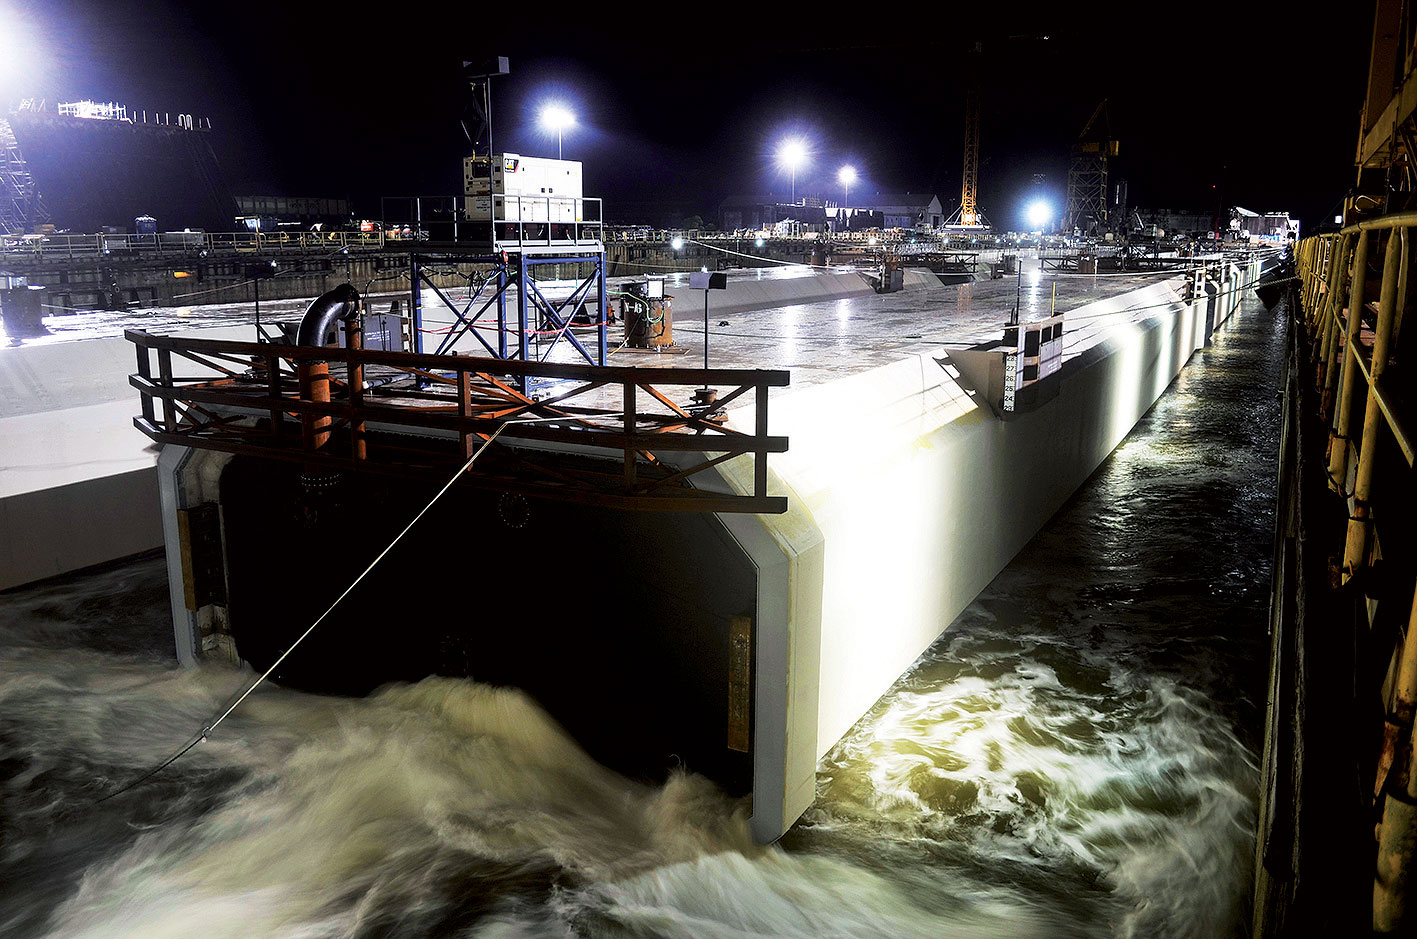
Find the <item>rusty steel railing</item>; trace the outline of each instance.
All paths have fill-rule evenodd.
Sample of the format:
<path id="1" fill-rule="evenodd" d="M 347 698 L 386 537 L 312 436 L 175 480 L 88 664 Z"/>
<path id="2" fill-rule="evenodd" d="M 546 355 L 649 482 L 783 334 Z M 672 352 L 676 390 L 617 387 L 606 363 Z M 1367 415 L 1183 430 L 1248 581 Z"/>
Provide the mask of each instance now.
<path id="1" fill-rule="evenodd" d="M 445 477 L 501 427 L 495 449 L 468 474 L 470 484 L 519 494 L 636 510 L 777 513 L 786 512 L 787 498 L 768 494 L 768 454 L 787 451 L 787 438 L 768 434 L 768 391 L 789 385 L 789 373 L 782 370 L 612 367 L 369 350 L 360 347 L 357 330 L 349 334 L 348 349 L 158 336 L 130 329 L 124 336 L 137 347 L 137 372 L 129 378 L 141 397 L 141 412 L 134 425 L 155 441 L 350 470 Z M 690 486 L 690 479 L 740 455 L 751 457 L 753 488 L 747 495 Z M 734 428 L 723 417 L 723 408 L 752 395 L 752 430 Z M 715 385 L 721 396 L 708 408 L 677 404 L 690 388 Z M 540 399 L 518 390 L 519 379 L 544 383 Z M 174 359 L 183 360 L 205 374 L 187 377 L 174 371 Z M 512 423 L 528 417 L 543 419 L 538 423 Z M 607 472 L 607 459 L 619 469 Z"/>
<path id="2" fill-rule="evenodd" d="M 1417 227 L 1417 211 L 1361 221 L 1338 232 L 1308 238 L 1297 245 L 1296 263 L 1303 320 L 1310 346 L 1312 373 L 1308 377 L 1316 391 L 1321 420 L 1328 429 L 1327 471 L 1329 487 L 1347 501 L 1348 515 L 1341 565 L 1335 576 L 1343 583 L 1357 582 L 1370 631 L 1384 603 L 1408 601 L 1405 632 L 1391 640 L 1392 650 L 1380 692 L 1384 722 L 1373 785 L 1373 809 L 1380 814 L 1373 898 L 1373 928 L 1380 932 L 1403 928 L 1408 878 L 1417 834 L 1417 747 L 1413 747 L 1412 730 L 1417 711 L 1417 604 L 1417 592 L 1410 598 L 1373 587 L 1411 574 L 1410 570 L 1395 572 L 1393 564 L 1410 563 L 1412 538 L 1401 507 L 1410 497 L 1414 451 L 1410 417 L 1402 399 L 1390 384 L 1396 340 L 1408 301 L 1413 227 Z M 1379 258 L 1381 274 L 1374 303 L 1370 272 Z M 1359 695 L 1374 695 L 1374 688 L 1358 686 Z M 1373 572 L 1378 564 L 1387 565 L 1378 579 Z M 1382 520 L 1385 545 L 1375 526 Z"/>

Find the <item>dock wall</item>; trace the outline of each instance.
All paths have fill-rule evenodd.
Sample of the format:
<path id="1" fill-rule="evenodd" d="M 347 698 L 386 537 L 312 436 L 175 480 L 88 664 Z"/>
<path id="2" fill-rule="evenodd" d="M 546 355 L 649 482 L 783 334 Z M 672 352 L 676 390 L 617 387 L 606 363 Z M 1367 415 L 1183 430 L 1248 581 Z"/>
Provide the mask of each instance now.
<path id="1" fill-rule="evenodd" d="M 164 541 L 156 472 L 157 448 L 131 424 L 139 409 L 127 376 L 135 369 L 134 349 L 126 340 L 115 338 L 33 345 L 0 350 L 0 531 L 11 536 L 0 540 L 0 590 L 161 547 Z M 224 327 L 202 331 L 209 338 L 248 339 L 250 327 Z"/>
<path id="2" fill-rule="evenodd" d="M 898 361 L 833 383 L 792 391 L 774 400 L 771 432 L 790 436 L 792 450 L 774 460 L 775 486 L 791 496 L 792 510 L 781 516 L 722 517 L 724 523 L 759 566 L 754 834 L 767 841 L 783 833 L 813 800 L 816 764 L 1000 571 L 1114 449 L 1239 303 L 1243 286 L 1258 278 L 1258 263 L 1230 270 L 1221 293 L 1186 303 L 1184 278 L 1144 287 L 1073 311 L 1079 317 L 1146 308 L 1146 319 L 1117 326 L 1108 339 L 1064 363 L 1057 396 L 1036 410 L 1005 422 L 994 416 L 943 351 Z M 726 490 L 746 491 L 752 469 L 730 461 L 719 478 Z M 731 414 L 734 421 L 752 421 L 747 411 Z"/>

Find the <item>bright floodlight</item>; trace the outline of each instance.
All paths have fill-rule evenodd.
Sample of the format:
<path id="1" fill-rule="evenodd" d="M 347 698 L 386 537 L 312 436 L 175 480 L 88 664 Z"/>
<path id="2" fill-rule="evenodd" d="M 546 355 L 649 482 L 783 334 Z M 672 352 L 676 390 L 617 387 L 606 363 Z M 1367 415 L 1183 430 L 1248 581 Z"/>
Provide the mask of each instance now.
<path id="1" fill-rule="evenodd" d="M 857 173 L 854 167 L 850 165 L 844 165 L 839 170 L 837 176 L 838 181 L 843 187 L 843 205 L 849 205 L 849 193 L 850 185 L 857 180 Z"/>
<path id="2" fill-rule="evenodd" d="M 540 118 L 543 126 L 550 130 L 560 131 L 575 124 L 574 114 L 567 108 L 562 105 L 553 103 L 544 106 L 540 114 Z"/>
<path id="3" fill-rule="evenodd" d="M 564 129 L 574 126 L 576 122 L 574 114 L 565 106 L 555 103 L 550 103 L 543 107 L 540 113 L 540 119 L 543 127 L 556 133 L 558 142 L 558 160 L 562 155 L 562 137 Z"/>
<path id="4" fill-rule="evenodd" d="M 789 138 L 780 144 L 777 151 L 777 159 L 780 165 L 790 170 L 791 178 L 792 204 L 796 204 L 795 195 L 795 176 L 797 169 L 805 165 L 807 161 L 808 153 L 806 143 L 800 138 Z"/>
<path id="5" fill-rule="evenodd" d="M 807 148 L 805 142 L 799 138 L 792 138 L 783 142 L 779 147 L 777 153 L 778 162 L 787 169 L 794 171 L 806 164 L 807 158 Z"/>
<path id="6" fill-rule="evenodd" d="M 1051 207 L 1045 201 L 1039 200 L 1028 205 L 1026 216 L 1031 228 L 1036 229 L 1042 229 L 1051 219 Z"/>
<path id="7" fill-rule="evenodd" d="M 672 239 L 671 244 L 672 249 L 676 251 L 681 250 L 684 246 L 684 238 L 676 236 Z"/>
<path id="8" fill-rule="evenodd" d="M 31 39 L 28 24 L 24 22 L 13 12 L 5 7 L 0 7 L 0 84 L 12 79 L 18 82 L 20 78 L 33 70 L 32 56 L 29 48 Z M 34 74 L 27 76 L 33 81 Z"/>
<path id="9" fill-rule="evenodd" d="M 764 243 L 764 239 L 760 237 L 755 239 L 755 246 L 759 248 L 763 247 Z"/>

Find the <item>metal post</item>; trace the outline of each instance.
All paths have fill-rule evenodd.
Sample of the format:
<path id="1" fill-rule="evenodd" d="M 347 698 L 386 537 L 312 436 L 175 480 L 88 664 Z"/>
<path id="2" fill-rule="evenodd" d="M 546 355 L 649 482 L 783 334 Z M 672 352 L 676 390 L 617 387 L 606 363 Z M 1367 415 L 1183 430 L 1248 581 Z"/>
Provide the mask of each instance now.
<path id="1" fill-rule="evenodd" d="M 529 362 L 528 337 L 528 302 L 530 269 L 523 254 L 518 251 L 517 258 L 518 354 L 522 362 Z M 528 375 L 518 375 L 518 388 L 524 395 L 528 389 Z"/>
<path id="2" fill-rule="evenodd" d="M 151 377 L 151 367 L 149 346 L 142 344 L 135 344 L 137 371 L 141 378 L 150 381 Z M 150 424 L 155 421 L 155 415 L 152 396 L 146 387 L 141 394 L 141 408 L 144 419 Z"/>
<path id="3" fill-rule="evenodd" d="M 760 448 L 763 440 L 768 434 L 768 390 L 766 385 L 758 384 L 755 389 L 755 433 Z M 761 498 L 767 496 L 767 453 L 760 449 L 754 453 L 754 496 Z"/>
<path id="4" fill-rule="evenodd" d="M 1417 842 L 1417 753 L 1412 752 L 1406 774 L 1405 799 L 1393 798 L 1391 792 L 1383 801 L 1379 831 L 1373 899 L 1373 925 L 1375 932 L 1396 932 L 1404 925 L 1408 875 Z M 1386 767 L 1390 766 L 1397 750 L 1397 733 L 1411 734 L 1414 715 L 1417 710 L 1417 596 L 1414 596 L 1402 649 L 1392 711 L 1388 717 L 1384 743 L 1379 769 L 1379 784 Z"/>
<path id="5" fill-rule="evenodd" d="M 424 353 L 423 342 L 422 320 L 423 308 L 421 294 L 421 270 L 418 254 L 410 253 L 410 299 L 411 345 L 415 352 L 420 354 Z"/>
<path id="6" fill-rule="evenodd" d="M 355 316 L 346 326 L 346 347 L 350 354 L 346 371 L 349 403 L 353 412 L 350 417 L 351 454 L 353 459 L 362 460 L 366 458 L 366 446 L 365 423 L 361 416 L 363 400 L 364 366 L 360 354 L 362 350 L 362 330 L 360 316 Z"/>
<path id="7" fill-rule="evenodd" d="M 497 299 L 498 347 L 499 358 L 507 359 L 507 320 L 506 291 L 508 280 L 504 261 L 499 266 L 497 272 L 497 286 L 498 290 Z"/>
<path id="8" fill-rule="evenodd" d="M 1353 492 L 1353 512 L 1349 520 L 1344 554 L 1343 579 L 1345 583 L 1366 565 L 1367 534 L 1371 518 L 1370 498 L 1377 446 L 1377 438 L 1381 414 L 1374 386 L 1385 369 L 1390 349 L 1392 328 L 1397 298 L 1399 274 L 1407 265 L 1406 229 L 1400 229 L 1390 237 L 1385 257 L 1378 315 L 1375 331 L 1369 386 L 1366 391 L 1366 404 L 1357 475 Z"/>
<path id="9" fill-rule="evenodd" d="M 1016 292 L 1016 304 L 1010 319 L 1009 325 L 1018 325 L 1020 321 L 1021 311 L 1021 288 L 1022 260 L 1021 256 L 1016 256 L 1017 281 Z"/>
<path id="10" fill-rule="evenodd" d="M 633 381 L 625 383 L 623 396 L 624 404 L 624 427 L 626 435 L 634 435 L 636 431 L 636 396 L 637 386 Z M 634 489 L 636 474 L 636 452 L 633 446 L 627 442 L 624 451 L 624 472 L 625 486 L 627 491 Z"/>
<path id="11" fill-rule="evenodd" d="M 297 365 L 301 400 L 307 402 L 326 403 L 330 402 L 328 362 L 302 359 Z M 317 413 L 310 411 L 301 411 L 302 431 L 302 444 L 307 451 L 317 450 L 324 446 L 329 437 L 332 419 L 328 413 Z"/>
<path id="12" fill-rule="evenodd" d="M 607 361 L 607 335 L 609 316 L 609 302 L 605 275 L 606 255 L 603 247 L 597 259 L 598 324 L 598 360 L 600 365 L 604 366 Z"/>
<path id="13" fill-rule="evenodd" d="M 272 436 L 278 440 L 283 436 L 283 410 L 280 406 L 281 394 L 279 365 L 280 359 L 273 355 L 269 355 L 264 358 L 267 372 L 267 389 L 268 395 L 271 399 L 270 415 Z"/>
<path id="14" fill-rule="evenodd" d="M 459 369 L 457 373 L 458 415 L 461 419 L 466 420 L 470 417 L 470 376 L 466 370 Z M 473 435 L 465 427 L 460 429 L 460 436 L 462 457 L 465 461 L 473 456 Z"/>
<path id="15" fill-rule="evenodd" d="M 493 127 L 490 88 L 490 75 L 483 80 L 484 102 L 484 112 L 487 132 L 489 215 L 491 224 L 491 239 L 495 246 L 497 238 L 496 232 L 495 189 L 494 183 L 495 173 L 493 162 L 494 145 L 493 140 Z"/>
<path id="16" fill-rule="evenodd" d="M 159 385 L 169 390 L 172 386 L 171 355 L 170 350 L 161 347 L 158 351 L 159 373 Z M 163 428 L 168 433 L 173 433 L 176 428 L 176 403 L 172 398 L 162 397 Z"/>
<path id="17" fill-rule="evenodd" d="M 1339 349 L 1342 365 L 1342 384 L 1336 403 L 1337 411 L 1330 442 L 1329 461 L 1329 484 L 1340 492 L 1346 484 L 1348 459 L 1348 440 L 1355 385 L 1359 369 L 1353 358 L 1357 353 L 1357 344 L 1361 328 L 1361 315 L 1365 305 L 1367 262 L 1371 233 L 1363 230 L 1359 235 L 1353 258 L 1353 272 L 1351 278 L 1345 336 Z"/>
<path id="18" fill-rule="evenodd" d="M 1330 414 L 1331 390 L 1336 382 L 1336 362 L 1333 352 L 1337 337 L 1337 317 L 1341 304 L 1341 286 L 1345 268 L 1343 261 L 1347 254 L 1348 236 L 1342 236 L 1334 240 L 1335 249 L 1331 257 L 1326 296 L 1321 306 L 1323 325 L 1319 362 L 1320 370 L 1316 377 L 1321 390 L 1320 407 L 1320 417 L 1325 420 Z"/>
<path id="19" fill-rule="evenodd" d="M 704 368 L 706 372 L 709 368 L 709 292 L 706 288 L 704 291 Z"/>
<path id="20" fill-rule="evenodd" d="M 260 277 L 253 280 L 255 296 L 255 324 L 257 335 L 257 342 L 264 341 L 264 334 L 261 326 L 259 302 L 259 291 Z"/>

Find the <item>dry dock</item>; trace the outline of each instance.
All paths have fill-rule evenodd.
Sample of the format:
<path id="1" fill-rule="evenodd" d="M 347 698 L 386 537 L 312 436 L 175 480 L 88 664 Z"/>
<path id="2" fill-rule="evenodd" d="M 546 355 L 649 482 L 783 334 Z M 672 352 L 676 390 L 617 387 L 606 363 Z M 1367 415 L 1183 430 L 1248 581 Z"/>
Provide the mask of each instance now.
<path id="1" fill-rule="evenodd" d="M 730 289 L 709 296 L 710 363 L 715 370 L 784 370 L 791 384 L 773 391 L 766 412 L 746 396 L 727 408 L 725 429 L 788 445 L 718 461 L 722 437 L 659 454 L 654 470 L 695 469 L 693 492 L 733 499 L 769 498 L 785 512 L 658 513 L 533 501 L 537 526 L 527 533 L 496 499 L 497 479 L 461 501 L 403 572 L 421 567 L 429 583 L 383 601 L 393 607 L 419 596 L 419 619 L 440 624 L 406 640 L 438 646 L 437 662 L 408 659 L 406 668 L 447 669 L 454 658 L 473 676 L 526 685 L 579 737 L 615 738 L 591 753 L 648 767 L 671 754 L 752 798 L 754 832 L 763 841 L 780 836 L 811 802 L 818 759 L 1014 555 L 1116 446 L 1256 281 L 1266 260 L 1257 255 L 1210 260 L 1202 273 L 1062 277 L 1026 270 L 1022 278 L 942 287 L 919 275 L 900 293 L 877 295 L 855 273 L 730 273 Z M 353 483 L 344 502 L 378 506 L 364 522 L 369 543 L 332 560 L 328 533 L 293 521 L 303 497 L 264 498 L 300 475 L 300 464 L 273 471 L 266 460 L 168 439 L 153 478 L 161 492 L 178 652 L 184 661 L 235 653 L 262 665 L 311 604 L 267 602 L 273 580 L 297 565 L 320 591 L 335 587 L 406 507 L 397 482 Z M 1009 412 L 991 390 L 990 363 L 1008 358 L 995 344 L 1017 299 L 1025 322 L 1064 312 L 1055 371 L 1042 394 Z M 622 352 L 612 365 L 659 369 L 702 369 L 702 294 L 671 282 L 680 355 Z M 499 441 L 509 461 L 532 458 L 619 473 L 619 460 L 556 440 L 553 429 Z M 330 622 L 344 641 L 312 651 L 301 667 L 364 671 L 389 650 L 368 643 L 354 621 Z M 92 395 L 123 401 L 133 348 L 115 337 L 71 344 L 122 370 L 91 374 Z M 23 523 L 37 534 L 28 551 L 56 571 L 74 562 L 57 557 L 74 532 L 58 514 Z M 574 650 L 564 663 L 519 663 L 530 634 Z M 551 571 L 601 572 L 592 591 L 550 591 Z M 0 351 L 0 374 L 15 375 L 51 344 Z M 477 544 L 471 572 L 449 563 L 449 533 Z M 29 452 L 18 413 L 0 422 L 6 452 Z M 669 721 L 645 712 L 633 690 L 650 676 Z M 225 339 L 244 328 L 205 319 L 191 335 Z M 596 706 L 569 692 L 558 709 L 557 689 L 578 682 L 600 689 Z M 211 505 L 207 548 L 184 526 Z M 225 573 L 222 591 L 195 588 L 212 565 Z M 460 433 L 425 417 L 428 437 L 457 442 Z M 494 467 L 506 492 L 521 492 L 506 463 Z M 461 577 L 476 600 L 443 590 Z M 145 439 L 134 430 L 121 444 L 142 453 Z M 488 595 L 491 584 L 507 584 L 512 597 Z M 626 473 L 638 459 L 627 442 Z M 424 329 L 445 328 L 430 314 Z M 371 449 L 381 429 L 370 423 Z"/>

